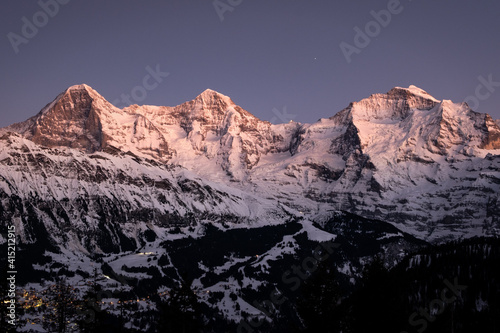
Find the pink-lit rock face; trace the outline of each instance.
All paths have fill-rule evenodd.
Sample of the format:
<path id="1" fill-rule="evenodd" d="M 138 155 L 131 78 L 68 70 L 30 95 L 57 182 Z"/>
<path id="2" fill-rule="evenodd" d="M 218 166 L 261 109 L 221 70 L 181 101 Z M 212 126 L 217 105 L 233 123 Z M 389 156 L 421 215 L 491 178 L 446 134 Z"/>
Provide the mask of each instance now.
<path id="1" fill-rule="evenodd" d="M 128 114 L 122 110 L 115 107 L 90 87 L 84 84 L 70 87 L 42 110 L 39 114 L 23 123 L 13 125 L 9 128 L 22 134 L 27 138 L 38 144 L 48 147 L 64 147 L 75 148 L 89 153 L 112 148 L 126 150 L 126 143 L 131 142 L 133 147 L 147 155 L 158 157 L 163 157 L 169 154 L 167 143 L 162 139 L 158 129 L 146 118 L 138 114 Z M 155 139 L 154 145 L 146 142 Z"/>
<path id="2" fill-rule="evenodd" d="M 500 149 L 500 121 L 497 120 L 496 123 L 490 116 L 486 114 L 484 118 L 484 124 L 486 128 L 487 132 L 487 136 L 484 140 L 481 148 L 486 149 Z"/>
<path id="3" fill-rule="evenodd" d="M 93 103 L 93 98 L 84 85 L 76 87 L 72 87 L 60 95 L 36 116 L 27 121 L 22 131 L 25 136 L 34 142 L 47 147 L 63 146 L 81 149 L 89 152 L 93 152 L 102 148 L 103 144 L 103 139 L 102 126 L 100 121 L 98 112 Z"/>

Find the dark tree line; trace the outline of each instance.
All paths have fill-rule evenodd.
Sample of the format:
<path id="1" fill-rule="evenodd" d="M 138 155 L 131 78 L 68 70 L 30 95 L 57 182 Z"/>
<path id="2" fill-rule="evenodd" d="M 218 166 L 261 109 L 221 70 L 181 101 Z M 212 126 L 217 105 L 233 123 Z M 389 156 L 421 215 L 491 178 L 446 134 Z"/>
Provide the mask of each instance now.
<path id="1" fill-rule="evenodd" d="M 196 294 L 191 288 L 192 280 L 185 277 L 182 280 L 180 285 L 171 289 L 167 298 L 159 304 L 159 315 L 156 332 L 163 333 L 175 332 L 182 333 L 196 333 L 202 331 L 203 325 L 200 309 L 200 305 Z"/>
<path id="2" fill-rule="evenodd" d="M 302 296 L 297 299 L 297 309 L 303 325 L 296 330 L 302 332 L 351 332 L 358 333 L 376 331 L 386 332 L 431 333 L 500 332 L 500 240 L 494 239 L 477 238 L 459 242 L 454 242 L 425 249 L 408 256 L 400 264 L 389 270 L 385 266 L 382 258 L 376 257 L 366 267 L 355 291 L 348 298 L 340 299 L 336 291 L 335 274 L 328 269 L 319 269 L 307 280 L 302 289 Z"/>
<path id="3" fill-rule="evenodd" d="M 294 297 L 287 298 L 288 308 L 296 312 L 280 313 L 277 321 L 255 328 L 253 332 L 296 332 L 355 333 L 378 331 L 388 332 L 431 333 L 500 332 L 500 239 L 477 238 L 422 249 L 408 256 L 393 268 L 387 270 L 382 257 L 375 257 L 366 265 L 352 292 L 347 294 L 341 289 L 340 277 L 334 259 L 323 261 L 301 284 Z M 192 280 L 183 275 L 164 297 L 151 297 L 156 305 L 149 312 L 125 301 L 137 296 L 132 292 L 123 288 L 118 292 L 112 293 L 103 289 L 95 273 L 88 277 L 88 287 L 83 297 L 78 297 L 77 290 L 62 278 L 46 289 L 42 297 L 43 328 L 51 332 L 177 332 L 184 333 L 207 332 L 235 332 L 237 324 L 227 322 L 212 309 L 198 299 L 196 292 L 192 288 Z M 112 312 L 101 304 L 102 297 L 120 299 Z M 0 327 L 5 331 L 5 312 L 3 307 L 0 316 Z M 132 323 L 141 330 L 130 329 L 128 323 Z M 0 296 L 5 297 L 5 286 L 2 285 Z"/>

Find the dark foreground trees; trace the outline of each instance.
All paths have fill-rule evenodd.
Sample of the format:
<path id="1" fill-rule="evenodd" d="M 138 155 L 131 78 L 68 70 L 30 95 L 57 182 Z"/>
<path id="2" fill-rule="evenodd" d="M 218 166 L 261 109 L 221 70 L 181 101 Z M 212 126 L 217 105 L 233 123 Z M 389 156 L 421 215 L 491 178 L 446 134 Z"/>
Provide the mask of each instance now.
<path id="1" fill-rule="evenodd" d="M 305 280 L 302 286 L 301 295 L 297 302 L 297 311 L 304 327 L 302 331 L 311 333 L 320 332 L 330 333 L 339 332 L 340 326 L 340 320 L 338 308 L 340 301 L 339 287 L 333 266 L 328 262 L 322 262 L 312 276 Z"/>
<path id="2" fill-rule="evenodd" d="M 61 278 L 57 280 L 55 284 L 49 287 L 46 291 L 42 299 L 47 311 L 46 310 L 42 321 L 42 325 L 44 329 L 50 332 L 59 332 L 57 333 L 73 332 L 78 329 L 76 307 L 78 298 L 75 289 L 67 283 L 66 279 Z"/>
<path id="3" fill-rule="evenodd" d="M 157 328 L 158 333 L 168 332 L 189 333 L 194 333 L 201 332 L 202 326 L 200 307 L 196 294 L 191 288 L 192 280 L 185 278 L 182 281 L 180 286 L 172 288 L 166 300 L 159 305 L 159 316 Z"/>

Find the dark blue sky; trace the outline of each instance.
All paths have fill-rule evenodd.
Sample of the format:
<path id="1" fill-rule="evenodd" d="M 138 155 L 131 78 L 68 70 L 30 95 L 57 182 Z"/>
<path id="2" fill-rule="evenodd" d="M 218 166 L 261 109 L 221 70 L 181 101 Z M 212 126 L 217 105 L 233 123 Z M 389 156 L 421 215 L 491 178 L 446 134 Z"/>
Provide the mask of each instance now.
<path id="1" fill-rule="evenodd" d="M 488 0 L 470 1 L 458 0 L 402 0 L 399 5 L 394 1 L 262 0 L 219 0 L 220 13 L 215 9 L 213 0 L 141 0 L 104 1 L 100 0 L 61 0 L 57 13 L 51 17 L 43 13 L 40 3 L 53 3 L 57 0 L 25 1 L 5 1 L 0 11 L 0 48 L 1 62 L 0 99 L 2 103 L 0 126 L 24 120 L 35 114 L 69 85 L 84 83 L 90 85 L 111 102 L 119 100 L 121 95 L 133 92 L 132 103 L 173 106 L 194 98 L 208 87 L 231 97 L 236 103 L 262 119 L 278 122 L 292 118 L 297 121 L 312 122 L 319 118 L 331 116 L 352 102 L 378 92 L 386 92 L 395 86 L 417 85 L 439 99 L 449 99 L 459 102 L 472 97 L 477 111 L 490 113 L 495 119 L 500 118 L 500 58 L 500 2 Z M 393 11 L 388 24 L 375 24 L 371 11 L 387 10 L 388 6 Z M 150 79 L 143 81 L 148 74 L 148 68 L 170 73 L 158 83 Z M 340 46 L 342 42 L 358 48 L 347 62 Z M 369 24 L 369 44 L 359 38 L 355 41 L 355 26 L 364 31 Z M 24 27 L 27 23 L 40 25 L 36 33 Z M 484 85 L 489 79 L 493 84 Z"/>

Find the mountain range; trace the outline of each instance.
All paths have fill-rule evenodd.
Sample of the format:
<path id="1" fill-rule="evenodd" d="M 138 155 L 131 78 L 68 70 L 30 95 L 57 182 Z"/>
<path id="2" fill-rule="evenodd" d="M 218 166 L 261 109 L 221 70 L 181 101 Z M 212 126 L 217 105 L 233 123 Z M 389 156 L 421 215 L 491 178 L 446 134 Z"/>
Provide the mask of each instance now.
<path id="1" fill-rule="evenodd" d="M 257 118 L 237 105 L 228 97 L 208 89 L 195 99 L 175 107 L 133 105 L 123 109 L 117 109 L 88 85 L 76 85 L 67 89 L 31 119 L 2 129 L 0 168 L 0 188 L 5 198 L 14 193 L 24 200 L 34 197 L 62 205 L 61 200 L 69 200 L 67 207 L 61 207 L 60 213 L 77 220 L 91 219 L 72 211 L 72 201 L 91 197 L 120 202 L 125 220 L 159 225 L 169 220 L 169 216 L 198 218 L 204 214 L 230 215 L 256 223 L 280 223 L 282 213 L 298 214 L 320 224 L 337 211 L 345 211 L 369 218 L 384 220 L 407 232 L 427 241 L 498 234 L 500 209 L 500 126 L 489 115 L 474 112 L 466 104 L 436 99 L 417 87 L 395 88 L 384 94 L 376 94 L 350 105 L 335 115 L 312 124 L 290 123 L 275 125 Z M 57 224 L 65 219 L 56 212 L 51 220 Z"/>
<path id="2" fill-rule="evenodd" d="M 422 245 L 478 236 L 498 236 L 500 229 L 500 121 L 472 110 L 467 104 L 437 99 L 418 87 L 394 88 L 384 94 L 374 94 L 347 107 L 331 117 L 309 124 L 293 122 L 275 125 L 259 119 L 233 102 L 229 97 L 212 90 L 206 90 L 193 100 L 174 107 L 132 105 L 123 109 L 115 107 L 89 86 L 83 84 L 69 87 L 31 119 L 0 129 L 0 215 L 3 233 L 9 224 L 15 224 L 21 253 L 33 264 L 27 268 L 36 278 L 26 278 L 25 283 L 38 284 L 51 279 L 55 261 L 70 271 L 90 272 L 89 268 L 98 256 L 109 272 L 137 277 L 142 274 L 129 268 L 158 265 L 162 279 L 156 287 L 167 288 L 180 279 L 180 267 L 190 274 L 198 288 L 225 294 L 208 305 L 222 311 L 224 318 L 237 322 L 256 311 L 245 299 L 254 288 L 269 291 L 280 267 L 284 269 L 319 243 L 335 241 L 342 245 L 337 264 L 347 284 L 354 284 L 366 258 L 382 252 L 393 265 L 409 251 Z M 206 253 L 196 250 L 202 245 Z"/>

